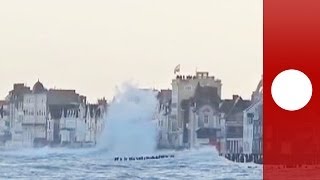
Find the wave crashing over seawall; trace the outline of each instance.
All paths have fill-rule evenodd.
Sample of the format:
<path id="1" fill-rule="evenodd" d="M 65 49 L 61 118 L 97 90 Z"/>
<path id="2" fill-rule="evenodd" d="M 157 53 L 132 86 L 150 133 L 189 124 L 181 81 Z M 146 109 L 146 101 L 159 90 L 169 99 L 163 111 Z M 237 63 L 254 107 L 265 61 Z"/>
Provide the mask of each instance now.
<path id="1" fill-rule="evenodd" d="M 131 156 L 154 153 L 157 144 L 156 139 L 157 135 L 156 122 L 152 120 L 156 109 L 157 101 L 155 91 L 139 89 L 129 84 L 123 84 L 117 91 L 115 98 L 109 107 L 107 116 L 105 120 L 105 128 L 98 142 L 98 149 L 102 149 L 107 150 L 109 155 L 120 156 Z"/>

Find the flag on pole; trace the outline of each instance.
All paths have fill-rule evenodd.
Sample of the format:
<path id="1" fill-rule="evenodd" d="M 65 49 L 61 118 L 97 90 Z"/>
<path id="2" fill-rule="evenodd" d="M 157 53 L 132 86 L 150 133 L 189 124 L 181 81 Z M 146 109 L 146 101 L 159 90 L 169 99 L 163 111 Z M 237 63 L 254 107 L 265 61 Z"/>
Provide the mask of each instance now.
<path id="1" fill-rule="evenodd" d="M 174 70 L 174 74 L 177 74 L 175 73 L 180 72 L 180 64 L 176 66 Z"/>

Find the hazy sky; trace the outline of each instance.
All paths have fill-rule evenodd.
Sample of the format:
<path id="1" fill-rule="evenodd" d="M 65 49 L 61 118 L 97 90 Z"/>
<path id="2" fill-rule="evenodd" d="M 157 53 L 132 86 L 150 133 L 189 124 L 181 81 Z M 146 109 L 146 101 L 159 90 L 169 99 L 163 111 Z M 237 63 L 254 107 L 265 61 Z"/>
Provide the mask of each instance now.
<path id="1" fill-rule="evenodd" d="M 47 88 L 72 88 L 85 95 L 92 101 L 99 97 L 112 97 L 115 86 L 126 80 L 133 80 L 144 87 L 169 88 L 173 76 L 173 69 L 177 64 L 181 64 L 181 73 L 188 74 L 194 74 L 196 69 L 206 71 L 222 80 L 223 86 L 223 97 L 229 97 L 233 94 L 239 94 L 248 99 L 261 78 L 262 72 L 262 0 L 97 0 L 93 1 L 75 0 L 0 0 L 0 99 L 5 97 L 12 88 L 13 83 L 22 82 L 32 87 L 39 77 Z"/>

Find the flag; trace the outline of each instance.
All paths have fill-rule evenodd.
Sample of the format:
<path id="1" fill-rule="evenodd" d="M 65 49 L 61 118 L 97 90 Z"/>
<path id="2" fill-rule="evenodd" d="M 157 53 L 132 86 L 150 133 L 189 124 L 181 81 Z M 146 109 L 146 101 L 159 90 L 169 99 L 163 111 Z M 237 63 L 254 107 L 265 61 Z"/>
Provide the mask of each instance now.
<path id="1" fill-rule="evenodd" d="M 176 66 L 174 70 L 174 74 L 177 74 L 175 73 L 180 72 L 180 64 Z"/>

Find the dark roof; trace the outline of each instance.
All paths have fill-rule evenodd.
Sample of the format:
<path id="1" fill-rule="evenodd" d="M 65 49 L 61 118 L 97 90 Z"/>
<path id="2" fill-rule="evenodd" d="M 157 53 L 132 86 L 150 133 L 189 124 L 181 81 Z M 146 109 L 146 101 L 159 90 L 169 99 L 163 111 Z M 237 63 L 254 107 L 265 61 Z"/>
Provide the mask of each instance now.
<path id="1" fill-rule="evenodd" d="M 244 111 L 247 108 L 251 105 L 251 101 L 249 100 L 244 100 L 239 96 L 235 95 L 234 94 L 233 99 L 229 99 L 223 100 L 220 106 L 220 112 L 226 113 L 227 115 Z"/>
<path id="2" fill-rule="evenodd" d="M 187 109 L 195 103 L 197 108 L 199 108 L 203 106 L 204 105 L 209 105 L 217 109 L 221 100 L 218 94 L 218 92 L 217 88 L 209 86 L 200 86 L 199 82 L 196 88 L 194 96 L 189 99 L 185 99 L 181 101 L 181 105 L 182 109 Z"/>
<path id="3" fill-rule="evenodd" d="M 22 83 L 18 83 L 13 85 L 13 91 L 12 89 L 9 93 L 9 100 L 12 101 L 22 101 L 23 99 L 23 95 L 27 93 L 31 93 L 30 87 L 26 86 Z"/>
<path id="4" fill-rule="evenodd" d="M 64 115 L 66 116 L 68 110 L 76 110 L 76 112 L 79 108 L 79 106 L 78 105 L 74 105 L 70 104 L 68 105 L 49 105 L 49 111 L 52 119 L 60 119 L 62 115 L 62 111 L 64 111 Z M 77 115 L 78 117 L 78 113 L 77 111 Z"/>
<path id="5" fill-rule="evenodd" d="M 162 104 L 163 104 L 171 101 L 172 95 L 172 90 L 161 90 L 158 94 L 158 95 L 157 97 L 161 105 Z"/>
<path id="6" fill-rule="evenodd" d="M 197 105 L 199 107 L 202 105 L 207 104 L 215 106 L 213 107 L 218 107 L 218 106 L 221 101 L 221 99 L 218 94 L 218 90 L 216 87 L 206 86 L 201 86 L 199 82 L 198 84 L 195 91 L 195 96 L 194 94 L 193 100 Z"/>
<path id="7" fill-rule="evenodd" d="M 79 105 L 69 104 L 67 105 L 49 105 L 49 109 L 50 113 L 52 119 L 60 119 L 62 115 L 63 110 L 64 112 L 64 116 L 66 117 L 68 110 L 73 110 L 74 114 L 75 112 L 76 117 L 79 117 Z M 94 113 L 97 116 L 101 116 L 102 114 L 101 109 L 98 108 L 98 105 L 94 104 L 87 104 L 85 108 L 85 114 L 83 118 L 87 116 L 87 113 L 90 113 L 90 117 L 94 117 Z M 89 107 L 89 112 L 88 110 Z"/>
<path id="8" fill-rule="evenodd" d="M 50 89 L 48 92 L 47 96 L 48 100 L 48 104 L 51 105 L 63 105 L 74 104 L 78 104 L 81 102 L 81 98 L 80 97 L 75 91 L 76 90 L 62 90 Z"/>
<path id="9" fill-rule="evenodd" d="M 220 112 L 227 113 L 229 113 L 235 102 L 233 101 L 235 100 L 225 99 L 227 100 L 222 100 L 221 105 L 219 109 L 220 109 Z"/>
<path id="10" fill-rule="evenodd" d="M 35 93 L 42 93 L 46 91 L 46 90 L 41 82 L 38 80 L 33 87 L 33 88 L 32 92 Z"/>

